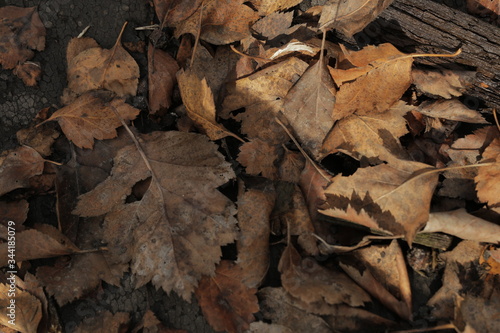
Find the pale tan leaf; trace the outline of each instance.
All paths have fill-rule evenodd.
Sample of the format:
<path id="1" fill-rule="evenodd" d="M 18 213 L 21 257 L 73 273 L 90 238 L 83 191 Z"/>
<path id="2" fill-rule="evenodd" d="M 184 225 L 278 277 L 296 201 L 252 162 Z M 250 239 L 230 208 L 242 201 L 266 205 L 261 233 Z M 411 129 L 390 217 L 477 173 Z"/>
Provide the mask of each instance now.
<path id="1" fill-rule="evenodd" d="M 252 0 L 251 2 L 256 6 L 259 12 L 259 15 L 264 16 L 268 16 L 273 13 L 277 11 L 282 11 L 286 9 L 290 8 L 300 3 L 302 0 Z"/>
<path id="2" fill-rule="evenodd" d="M 486 124 L 488 123 L 481 115 L 478 111 L 475 111 L 468 108 L 462 103 L 456 99 L 447 100 L 427 101 L 422 103 L 417 110 L 419 112 L 425 115 L 430 117 L 446 119 L 448 120 L 465 122 L 469 123 Z"/>
<path id="3" fill-rule="evenodd" d="M 482 202 L 487 202 L 490 209 L 492 209 L 498 213 L 500 213 L 500 139 L 496 138 L 485 150 L 482 156 L 482 161 L 492 160 L 494 164 L 490 166 L 486 166 L 479 168 L 478 174 L 475 178 L 478 197 Z"/>
<path id="4" fill-rule="evenodd" d="M 454 71 L 445 69 L 435 70 L 413 69 L 412 74 L 413 83 L 419 91 L 435 96 L 439 96 L 448 99 L 461 96 L 464 91 L 470 86 L 476 74 L 475 72 L 469 71 Z"/>

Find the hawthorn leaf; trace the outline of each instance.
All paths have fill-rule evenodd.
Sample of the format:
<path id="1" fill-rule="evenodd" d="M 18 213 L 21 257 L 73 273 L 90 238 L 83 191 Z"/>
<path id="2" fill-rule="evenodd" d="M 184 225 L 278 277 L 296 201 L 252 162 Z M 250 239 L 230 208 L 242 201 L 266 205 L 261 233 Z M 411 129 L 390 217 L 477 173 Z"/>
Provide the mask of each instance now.
<path id="1" fill-rule="evenodd" d="M 204 131 L 211 140 L 217 140 L 229 136 L 235 137 L 242 141 L 239 137 L 232 133 L 216 122 L 216 111 L 212 92 L 205 78 L 199 79 L 197 75 L 190 70 L 185 71 L 181 69 L 177 74 L 177 78 L 181 95 L 189 117 L 193 120 L 196 125 Z"/>
<path id="2" fill-rule="evenodd" d="M 158 112 L 167 110 L 170 107 L 171 103 L 173 89 L 176 82 L 176 74 L 179 69 L 178 65 L 174 58 L 164 51 L 157 49 L 151 44 L 149 44 L 148 51 L 148 62 L 149 106 L 153 114 Z"/>
<path id="3" fill-rule="evenodd" d="M 225 45 L 251 36 L 250 31 L 250 25 L 257 20 L 258 16 L 249 6 L 245 5 L 243 0 L 205 0 L 191 16 L 176 25 L 175 37 L 179 37 L 183 34 L 190 33 L 196 37 L 201 27 L 200 38 L 205 41 L 217 45 Z"/>
<path id="4" fill-rule="evenodd" d="M 342 32 L 349 37 L 362 30 L 372 21 L 385 9 L 391 4 L 393 0 L 384 0 L 380 1 L 376 0 L 357 1 L 341 0 L 331 0 L 323 7 L 319 23 L 319 29 L 335 29 Z"/>
<path id="5" fill-rule="evenodd" d="M 415 86 L 419 91 L 429 95 L 442 97 L 448 99 L 461 96 L 472 83 L 476 73 L 472 71 L 456 71 L 445 69 L 434 70 L 416 69 L 412 69 L 412 79 Z"/>
<path id="6" fill-rule="evenodd" d="M 260 174 L 264 177 L 274 180 L 278 179 L 278 168 L 275 164 L 279 149 L 278 145 L 271 145 L 259 139 L 255 139 L 245 143 L 239 148 L 240 150 L 237 160 L 246 168 L 246 172 L 251 175 L 258 175 Z"/>
<path id="7" fill-rule="evenodd" d="M 324 192 L 327 199 L 328 208 L 319 211 L 324 214 L 333 217 L 344 218 L 347 210 L 351 207 L 358 215 L 358 219 L 353 222 L 394 235 L 404 235 L 407 241 L 411 244 L 416 233 L 424 226 L 428 219 L 431 199 L 438 181 L 438 174 L 428 171 L 433 169 L 424 163 L 406 161 L 395 165 L 385 164 L 359 169 L 351 176 L 346 177 L 339 175 L 332 178 L 331 183 Z"/>
<path id="8" fill-rule="evenodd" d="M 336 88 L 325 63 L 321 60 L 309 67 L 294 86 L 290 89 L 285 98 L 283 105 L 283 112 L 294 130 L 304 149 L 309 152 L 315 157 L 319 157 L 319 151 L 323 141 L 335 122 L 338 118 L 332 117 L 335 101 Z"/>
<path id="9" fill-rule="evenodd" d="M 462 103 L 456 99 L 451 99 L 449 100 L 425 101 L 418 107 L 417 111 L 427 116 L 436 118 L 440 118 L 455 121 L 459 121 L 468 123 L 485 124 L 489 123 L 481 115 L 478 111 L 475 111 L 468 108 Z"/>
<path id="10" fill-rule="evenodd" d="M 12 69 L 19 64 L 23 64 L 34 56 L 33 50 L 43 51 L 45 47 L 45 40 L 46 32 L 45 27 L 40 18 L 36 7 L 23 8 L 12 6 L 0 7 L 0 65 L 6 69 Z"/>
<path id="11" fill-rule="evenodd" d="M 36 150 L 27 146 L 22 146 L 14 150 L 8 152 L 4 152 L 4 156 L 0 156 L 0 195 L 3 195 L 15 189 L 19 188 L 30 187 L 30 178 L 42 174 L 44 167 L 44 163 L 45 161 Z"/>
<path id="12" fill-rule="evenodd" d="M 257 298 L 255 294 L 258 289 L 252 288 L 248 288 L 241 280 L 243 272 L 240 266 L 229 260 L 222 260 L 217 267 L 214 277 L 206 276 L 201 279 L 198 287 L 195 292 L 197 299 L 205 317 L 210 325 L 217 331 L 226 331 L 230 333 L 242 332 L 249 328 L 249 324 L 255 320 L 253 313 L 259 312 L 259 307 Z"/>
<path id="13" fill-rule="evenodd" d="M 494 162 L 494 165 L 479 167 L 478 174 L 475 178 L 476 184 L 476 188 L 479 200 L 488 203 L 488 207 L 498 213 L 500 213 L 500 140 L 497 136 L 484 151 L 481 161 L 485 161 L 490 160 Z"/>
<path id="14" fill-rule="evenodd" d="M 116 116 L 115 111 L 119 114 L 122 119 L 126 121 L 135 119 L 141 111 L 125 103 L 125 99 L 114 97 L 112 93 L 107 91 L 93 91 L 84 94 L 76 99 L 73 103 L 58 110 L 46 121 L 58 121 L 65 135 L 76 145 L 81 148 L 92 148 L 94 143 L 94 139 L 101 140 L 115 138 L 117 135 L 116 129 L 122 125 L 120 119 Z"/>
<path id="15" fill-rule="evenodd" d="M 39 324 L 42 318 L 42 306 L 39 299 L 27 291 L 15 287 L 15 298 L 6 296 L 12 293 L 12 287 L 8 284 L 1 283 L 0 286 L 0 306 L 3 310 L 0 314 L 0 324 L 4 325 L 17 331 L 24 332 L 36 332 Z M 15 300 L 14 322 L 9 315 L 8 306 L 11 306 L 11 300 Z M 16 280 L 21 277 L 15 276 Z"/>
<path id="16" fill-rule="evenodd" d="M 109 49 L 103 49 L 100 47 L 94 47 L 88 48 L 73 57 L 68 64 L 68 71 L 67 75 L 68 83 L 68 88 L 77 94 L 80 95 L 91 90 L 102 89 L 106 89 L 114 92 L 121 97 L 128 95 L 136 96 L 139 77 L 139 68 L 137 64 L 130 54 L 125 50 L 121 44 L 121 39 L 125 26 L 124 25 L 113 48 Z"/>
<path id="17" fill-rule="evenodd" d="M 236 238 L 235 209 L 233 203 L 216 189 L 235 176 L 231 166 L 217 150 L 217 146 L 210 142 L 206 136 L 192 133 L 172 132 L 155 132 L 139 136 L 144 156 L 150 165 L 149 170 L 135 145 L 126 146 L 119 151 L 114 159 L 114 165 L 110 176 L 93 190 L 81 196 L 74 213 L 83 216 L 94 216 L 106 214 L 104 237 L 111 252 L 116 254 L 116 260 L 126 263 L 131 262 L 131 269 L 139 287 L 151 281 L 157 287 L 162 287 L 166 292 L 175 291 L 188 301 L 202 275 L 214 275 L 215 265 L 220 260 L 221 252 L 220 246 L 230 243 Z M 140 201 L 126 203 L 126 199 L 135 183 L 152 177 L 151 184 Z"/>

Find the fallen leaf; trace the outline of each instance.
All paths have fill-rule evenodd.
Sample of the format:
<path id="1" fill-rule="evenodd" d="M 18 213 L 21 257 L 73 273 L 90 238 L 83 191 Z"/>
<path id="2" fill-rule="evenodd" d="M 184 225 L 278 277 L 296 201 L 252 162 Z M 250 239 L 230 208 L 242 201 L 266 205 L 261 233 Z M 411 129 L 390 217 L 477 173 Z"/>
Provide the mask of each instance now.
<path id="1" fill-rule="evenodd" d="M 84 51 L 88 49 L 100 47 L 96 40 L 90 37 L 82 37 L 80 38 L 76 37 L 70 39 L 67 46 L 66 51 L 66 58 L 67 64 L 70 64 L 77 55 Z"/>
<path id="2" fill-rule="evenodd" d="M 500 314 L 499 310 L 500 306 L 500 295 L 498 289 L 497 289 L 492 292 L 493 295 L 487 299 L 481 296 L 477 296 L 472 293 L 466 294 L 463 299 L 459 298 L 457 309 L 455 311 L 455 324 L 460 332 L 469 333 L 477 333 L 481 332 L 488 333 L 493 333 L 497 331 L 500 326 Z"/>
<path id="3" fill-rule="evenodd" d="M 412 71 L 412 78 L 414 86 L 421 92 L 434 96 L 439 96 L 448 99 L 461 96 L 471 84 L 476 73 L 471 71 L 456 71 L 445 69 L 434 70 L 414 69 Z"/>
<path id="4" fill-rule="evenodd" d="M 251 2 L 256 6 L 259 12 L 259 15 L 264 16 L 268 16 L 273 13 L 279 11 L 283 11 L 296 5 L 302 1 L 300 0 L 252 0 Z"/>
<path id="5" fill-rule="evenodd" d="M 300 180 L 300 175 L 305 166 L 305 160 L 303 156 L 300 152 L 292 151 L 285 148 L 284 151 L 284 155 L 279 168 L 279 175 L 280 179 L 284 181 L 298 184 Z"/>
<path id="6" fill-rule="evenodd" d="M 0 65 L 6 69 L 13 69 L 16 65 L 24 63 L 35 55 L 32 50 L 44 51 L 45 43 L 46 30 L 37 12 L 37 7 L 24 8 L 12 6 L 0 7 L 0 36 L 2 36 L 0 40 Z"/>
<path id="7" fill-rule="evenodd" d="M 7 227 L 8 221 L 13 221 L 16 225 L 16 232 L 20 232 L 23 228 L 22 224 L 24 223 L 27 217 L 29 206 L 28 202 L 25 200 L 21 200 L 17 201 L 8 202 L 4 201 L 0 201 L 0 223 Z"/>
<path id="8" fill-rule="evenodd" d="M 387 232 L 393 235 L 404 235 L 410 245 L 416 233 L 424 226 L 428 219 L 431 199 L 438 180 L 438 175 L 434 173 L 425 173 L 429 166 L 421 163 L 408 161 L 404 163 L 399 163 L 397 167 L 387 164 L 359 169 L 352 176 L 344 177 L 340 175 L 332 178 L 332 182 L 325 191 L 329 208 L 320 210 L 322 214 L 342 219 L 347 217 L 346 212 L 351 206 L 359 217 L 355 222 L 365 226 Z M 414 173 L 420 173 L 419 177 Z"/>
<path id="9" fill-rule="evenodd" d="M 206 0 L 190 17 L 182 21 L 176 25 L 175 37 L 179 38 L 182 34 L 189 33 L 197 37 L 199 29 L 201 29 L 200 39 L 216 45 L 222 45 L 234 42 L 250 36 L 250 26 L 259 16 L 249 7 L 245 5 L 243 0 Z"/>
<path id="10" fill-rule="evenodd" d="M 16 132 L 16 137 L 18 141 L 21 145 L 28 146 L 34 149 L 44 157 L 46 157 L 52 154 L 52 145 L 60 135 L 60 131 L 59 131 L 54 128 L 49 126 L 45 126 L 41 128 L 37 128 L 36 126 L 32 126 L 34 127 L 23 128 Z"/>
<path id="11" fill-rule="evenodd" d="M 183 102 L 186 108 L 189 117 L 193 120 L 196 125 L 204 131 L 211 140 L 218 140 L 227 136 L 232 136 L 242 141 L 239 137 L 232 133 L 216 122 L 216 111 L 212 92 L 205 78 L 201 79 L 194 73 L 188 69 L 187 71 L 181 70 L 177 73 L 177 78 Z"/>
<path id="12" fill-rule="evenodd" d="M 260 322 L 255 322 L 251 323 L 249 328 L 248 333 L 293 333 L 294 331 L 282 325 L 264 323 L 259 321 Z"/>
<path id="13" fill-rule="evenodd" d="M 431 101 L 426 101 L 421 104 L 417 110 L 419 112 L 425 115 L 430 117 L 447 119 L 448 120 L 465 122 L 470 123 L 485 124 L 489 123 L 480 115 L 479 111 L 475 111 L 468 108 L 466 106 L 456 99 L 452 99 L 444 101 L 443 100 Z"/>
<path id="14" fill-rule="evenodd" d="M 164 25 L 173 26 L 191 17 L 200 6 L 204 0 L 153 0 L 156 14 L 159 20 Z"/>
<path id="15" fill-rule="evenodd" d="M 101 89 L 106 89 L 114 92 L 121 97 L 128 95 L 136 96 L 139 77 L 139 68 L 133 57 L 121 46 L 121 39 L 125 26 L 125 24 L 112 49 L 103 49 L 99 47 L 88 48 L 72 58 L 68 65 L 67 77 L 68 81 L 68 88 L 77 94 L 80 95 L 92 90 Z"/>
<path id="16" fill-rule="evenodd" d="M 448 212 L 431 213 L 427 224 L 421 232 L 425 233 L 440 232 L 446 233 L 463 239 L 481 242 L 487 242 L 496 244 L 500 243 L 500 226 L 475 216 L 467 213 L 464 208 Z"/>
<path id="17" fill-rule="evenodd" d="M 157 49 L 151 44 L 149 44 L 148 51 L 148 64 L 149 106 L 153 114 L 158 112 L 167 110 L 171 106 L 172 93 L 176 80 L 176 74 L 179 69 L 178 65 L 174 58 L 164 51 Z"/>
<path id="18" fill-rule="evenodd" d="M 39 64 L 34 62 L 28 61 L 18 65 L 14 69 L 12 73 L 22 79 L 25 85 L 30 86 L 36 86 L 41 77 L 42 70 Z"/>
<path id="19" fill-rule="evenodd" d="M 79 252 L 79 249 L 66 237 L 55 228 L 46 224 L 38 224 L 35 229 L 26 230 L 16 233 L 16 261 L 20 262 L 28 260 L 53 257 Z M 0 244 L 0 253 L 7 253 L 8 244 L 6 242 Z M 0 266 L 6 266 L 8 258 L 6 255 L 0 259 Z"/>
<path id="20" fill-rule="evenodd" d="M 238 225 L 240 229 L 240 234 L 237 241 L 238 258 L 237 263 L 241 268 L 242 282 L 250 288 L 258 288 L 266 276 L 270 264 L 269 251 L 270 215 L 274 207 L 276 196 L 274 187 L 270 187 L 262 190 L 256 189 L 250 189 L 238 197 Z"/>
<path id="21" fill-rule="evenodd" d="M 478 174 L 475 178 L 476 184 L 477 182 L 476 188 L 479 200 L 483 202 L 487 202 L 490 209 L 500 213 L 500 143 L 500 139 L 496 137 L 484 151 L 482 155 L 482 161 L 493 159 L 494 164 L 490 166 L 479 167 Z"/>
<path id="22" fill-rule="evenodd" d="M 118 312 L 114 314 L 108 311 L 103 311 L 94 317 L 88 318 L 84 318 L 74 331 L 74 333 L 80 333 L 103 332 L 121 332 L 127 329 L 130 318 L 130 313 Z"/>
<path id="23" fill-rule="evenodd" d="M 368 0 L 363 2 L 357 1 L 333 0 L 328 2 L 328 4 L 323 7 L 319 23 L 321 29 L 335 29 L 342 32 L 349 37 L 362 30 L 372 21 L 385 9 L 391 4 L 393 0 L 385 0 L 381 1 L 373 0 Z"/>
<path id="24" fill-rule="evenodd" d="M 229 164 L 217 150 L 217 146 L 208 141 L 206 136 L 196 134 L 176 132 L 155 132 L 139 137 L 145 158 L 151 166 L 153 175 L 146 165 L 135 145 L 129 145 L 119 151 L 115 158 L 111 176 L 91 191 L 81 196 L 74 213 L 83 216 L 96 216 L 106 214 L 104 238 L 108 243 L 108 247 L 120 262 L 127 263 L 131 260 L 131 268 L 139 287 L 150 281 L 157 287 L 161 287 L 167 292 L 174 290 L 187 301 L 202 275 L 212 275 L 221 255 L 220 246 L 231 243 L 236 236 L 235 208 L 229 199 L 215 189 L 235 176 Z M 140 201 L 125 204 L 125 200 L 135 183 L 154 176 L 148 189 Z"/>
<path id="25" fill-rule="evenodd" d="M 283 253 L 280 260 L 278 268 L 281 274 L 281 280 L 283 287 L 290 295 L 307 303 L 325 302 L 332 305 L 339 304 L 347 304 L 353 306 L 361 306 L 370 301 L 370 297 L 357 285 L 345 275 L 340 272 L 331 271 L 319 265 L 311 258 L 302 258 L 293 245 L 289 243 Z"/>
<path id="26" fill-rule="evenodd" d="M 276 164 L 276 161 L 279 149 L 278 145 L 271 145 L 259 139 L 255 139 L 249 142 L 245 142 L 240 148 L 240 152 L 237 159 L 245 168 L 247 173 L 251 175 L 258 175 L 260 174 L 264 177 L 274 180 L 278 179 L 278 168 Z"/>
<path id="27" fill-rule="evenodd" d="M 249 325 L 254 319 L 253 313 L 259 312 L 259 307 L 257 298 L 255 294 L 257 290 L 253 288 L 248 288 L 241 280 L 243 272 L 239 266 L 231 261 L 226 260 L 222 260 L 216 269 L 214 277 L 207 276 L 201 279 L 195 293 L 206 320 L 216 331 L 241 332 L 249 328 Z"/>
<path id="28" fill-rule="evenodd" d="M 49 305 L 47 297 L 44 291 L 43 287 L 36 278 L 35 276 L 27 272 L 24 277 L 24 281 L 20 279 L 17 279 L 16 282 L 21 289 L 29 293 L 33 296 L 37 298 L 41 305 L 42 314 L 40 322 L 38 326 L 38 330 L 44 330 L 48 332 L 49 328 L 50 316 L 53 314 L 49 314 Z"/>
<path id="29" fill-rule="evenodd" d="M 4 152 L 0 158 L 0 195 L 3 195 L 15 189 L 28 187 L 30 184 L 29 179 L 34 176 L 42 174 L 44 167 L 44 160 L 37 151 L 32 148 L 26 146 L 22 146 L 12 151 Z"/>
<path id="30" fill-rule="evenodd" d="M 65 135 L 77 146 L 83 148 L 92 148 L 94 144 L 94 139 L 102 140 L 114 138 L 117 136 L 116 128 L 120 127 L 122 123 L 115 113 L 115 111 L 126 121 L 134 119 L 141 111 L 125 103 L 125 98 L 115 98 L 112 93 L 107 91 L 93 91 L 85 94 L 79 97 L 71 104 L 56 111 L 47 121 L 58 121 Z"/>
<path id="31" fill-rule="evenodd" d="M 42 319 L 42 310 L 40 301 L 28 292 L 20 289 L 16 287 L 16 280 L 21 278 L 10 273 L 7 277 L 13 279 L 7 281 L 11 284 L 0 283 L 0 288 L 0 306 L 3 310 L 0 314 L 0 324 L 4 325 L 17 331 L 23 332 L 36 332 L 41 319 Z M 12 293 L 15 293 L 15 298 L 6 296 Z M 13 309 L 9 308 L 14 305 Z M 15 303 L 11 302 L 14 299 Z M 15 281 L 12 284 L 11 281 Z M 12 292 L 12 289 L 16 290 Z"/>
<path id="32" fill-rule="evenodd" d="M 326 136 L 332 127 L 335 121 L 339 119 L 333 114 L 336 90 L 332 79 L 325 64 L 321 58 L 318 62 L 307 69 L 295 85 L 290 89 L 285 98 L 282 108 L 285 115 L 289 121 L 304 149 L 309 152 L 315 157 L 319 157 L 319 151 Z"/>
<path id="33" fill-rule="evenodd" d="M 252 25 L 252 29 L 268 39 L 272 39 L 282 34 L 285 34 L 287 29 L 291 26 L 293 18 L 293 12 L 285 12 L 287 13 L 279 12 L 275 12 L 265 16 Z"/>
<path id="34" fill-rule="evenodd" d="M 140 323 L 132 330 L 132 333 L 142 332 L 143 333 L 189 333 L 185 330 L 168 329 L 158 320 L 154 313 L 151 309 L 148 309 L 142 318 Z"/>

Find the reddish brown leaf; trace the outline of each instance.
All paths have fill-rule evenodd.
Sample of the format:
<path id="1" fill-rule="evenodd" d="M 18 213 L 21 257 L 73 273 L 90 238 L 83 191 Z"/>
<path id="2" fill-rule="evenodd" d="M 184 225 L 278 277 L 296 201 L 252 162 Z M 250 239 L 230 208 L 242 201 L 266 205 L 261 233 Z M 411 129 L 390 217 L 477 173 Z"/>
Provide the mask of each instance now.
<path id="1" fill-rule="evenodd" d="M 102 140 L 117 137 L 116 129 L 122 125 L 120 119 L 116 116 L 115 111 L 126 121 L 134 119 L 141 111 L 125 103 L 123 98 L 114 98 L 112 93 L 104 91 L 94 91 L 85 94 L 79 97 L 71 104 L 55 112 L 47 121 L 58 121 L 65 135 L 79 147 L 84 148 L 92 148 L 94 143 L 94 139 Z"/>
<path id="2" fill-rule="evenodd" d="M 44 167 L 44 159 L 40 156 L 38 152 L 31 148 L 26 146 L 23 146 L 9 152 L 4 152 L 4 156 L 0 156 L 0 195 L 6 194 L 14 189 L 28 187 L 30 184 L 29 179 L 34 176 L 42 174 Z"/>
<path id="3" fill-rule="evenodd" d="M 152 113 L 155 113 L 163 110 L 164 111 L 170 107 L 172 91 L 176 82 L 176 74 L 179 69 L 177 62 L 167 53 L 161 50 L 157 49 L 150 43 L 148 50 L 148 72 L 149 94 L 149 106 Z"/>
<path id="4" fill-rule="evenodd" d="M 258 175 L 260 174 L 264 177 L 274 180 L 276 180 L 278 176 L 278 169 L 276 165 L 276 161 L 279 147 L 275 145 L 271 145 L 259 139 L 255 139 L 249 142 L 245 142 L 240 148 L 240 152 L 237 159 L 246 169 L 246 172 L 251 175 Z"/>
<path id="5" fill-rule="evenodd" d="M 242 271 L 240 267 L 231 261 L 223 260 L 218 266 L 213 277 L 205 277 L 201 279 L 198 287 L 195 293 L 201 308 L 205 317 L 210 324 L 216 331 L 220 331 L 224 330 L 231 333 L 244 331 L 249 328 L 249 325 L 254 319 L 253 313 L 259 311 L 259 307 L 257 298 L 255 294 L 257 290 L 253 288 L 246 287 L 241 281 Z"/>
<path id="6" fill-rule="evenodd" d="M 36 86 L 41 77 L 42 71 L 41 67 L 38 63 L 30 62 L 28 61 L 17 65 L 13 71 L 14 74 L 23 80 L 24 84 L 28 86 Z"/>
<path id="7" fill-rule="evenodd" d="M 45 28 L 37 12 L 36 7 L 23 8 L 10 6 L 0 8 L 0 36 L 2 36 L 0 43 L 0 64 L 4 69 L 13 69 L 17 64 L 21 64 L 35 56 L 33 50 L 43 51 L 45 47 L 45 37 L 46 33 Z"/>

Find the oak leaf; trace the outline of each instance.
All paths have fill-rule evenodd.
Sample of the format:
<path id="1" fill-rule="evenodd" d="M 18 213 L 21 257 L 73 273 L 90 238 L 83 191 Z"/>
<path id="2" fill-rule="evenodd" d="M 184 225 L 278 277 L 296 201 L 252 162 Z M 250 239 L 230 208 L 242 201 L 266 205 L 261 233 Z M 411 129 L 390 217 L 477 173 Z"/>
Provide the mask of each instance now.
<path id="1" fill-rule="evenodd" d="M 337 119 L 333 113 L 335 102 L 336 89 L 333 81 L 322 58 L 318 62 L 307 69 L 295 85 L 290 89 L 285 98 L 283 105 L 283 112 L 289 121 L 303 147 L 315 157 L 319 157 L 319 151 L 324 139 Z"/>
<path id="2" fill-rule="evenodd" d="M 213 274 L 221 253 L 220 246 L 232 242 L 236 236 L 235 208 L 229 199 L 215 189 L 234 177 L 234 172 L 214 145 L 204 135 L 176 132 L 154 132 L 139 137 L 144 154 L 138 151 L 135 145 L 126 146 L 117 153 L 111 175 L 93 190 L 81 196 L 74 213 L 83 216 L 94 216 L 106 214 L 104 239 L 108 242 L 108 247 L 118 260 L 124 263 L 131 262 L 131 268 L 139 287 L 151 281 L 157 287 L 161 287 L 167 292 L 174 290 L 185 299 L 189 299 L 201 276 Z M 152 176 L 151 184 L 141 200 L 130 203 L 125 202 L 134 184 Z M 141 156 L 145 158 L 150 166 L 150 170 Z"/>
<path id="3" fill-rule="evenodd" d="M 148 48 L 148 62 L 149 106 L 153 114 L 160 111 L 164 111 L 170 107 L 173 89 L 176 82 L 176 74 L 179 69 L 178 65 L 174 58 L 164 51 L 156 49 L 151 43 Z"/>
<path id="4" fill-rule="evenodd" d="M 35 56 L 33 50 L 43 51 L 45 47 L 45 40 L 46 30 L 37 12 L 37 7 L 24 8 L 12 6 L 0 7 L 0 65 L 6 69 L 13 69 L 17 64 L 21 64 Z"/>
<path id="5" fill-rule="evenodd" d="M 65 135 L 77 146 L 83 148 L 92 148 L 94 143 L 94 139 L 101 140 L 115 138 L 117 135 L 116 129 L 122 125 L 121 120 L 116 116 L 115 110 L 124 121 L 133 120 L 141 111 L 125 103 L 125 99 L 113 97 L 112 93 L 105 91 L 93 91 L 85 94 L 79 97 L 71 104 L 55 112 L 47 121 L 58 121 Z"/>
<path id="6" fill-rule="evenodd" d="M 44 167 L 44 160 L 36 150 L 27 146 L 22 146 L 14 150 L 8 152 L 4 152 L 4 156 L 0 156 L 0 196 L 15 189 L 20 188 L 29 187 L 30 183 L 29 179 L 34 176 L 42 174 Z"/>
<path id="7" fill-rule="evenodd" d="M 486 166 L 479 168 L 478 174 L 475 178 L 476 184 L 477 182 L 476 188 L 479 200 L 483 202 L 487 202 L 490 209 L 492 209 L 498 213 L 500 213 L 500 139 L 496 137 L 484 151 L 482 155 L 482 161 L 491 160 L 494 164 L 490 166 Z"/>
<path id="8" fill-rule="evenodd" d="M 0 324 L 4 325 L 17 331 L 30 333 L 32 332 L 36 332 L 39 324 L 42 318 L 42 308 L 40 300 L 28 292 L 15 287 L 15 298 L 7 297 L 8 294 L 12 293 L 11 289 L 12 289 L 11 285 L 1 283 L 0 286 L 0 306 L 3 310 L 0 314 Z M 8 306 L 12 305 L 11 300 L 15 300 L 13 312 L 9 311 Z M 15 279 L 20 279 L 20 277 L 11 274 L 7 277 L 12 277 Z M 7 315 L 13 314 L 15 319 L 13 322 L 10 316 Z"/>
<path id="9" fill-rule="evenodd" d="M 121 44 L 121 39 L 125 26 L 124 26 L 121 31 L 114 46 L 110 49 L 103 49 L 100 47 L 89 47 L 72 58 L 68 65 L 67 77 L 68 81 L 68 88 L 79 95 L 91 90 L 102 89 L 106 89 L 114 92 L 120 97 L 128 95 L 136 96 L 139 77 L 139 68 L 137 64 L 130 54 L 125 50 Z"/>
<path id="10" fill-rule="evenodd" d="M 340 31 L 349 37 L 362 30 L 372 21 L 385 9 L 391 4 L 393 0 L 386 0 L 380 1 L 376 0 L 358 1 L 335 0 L 331 0 L 323 8 L 319 23 L 321 29 L 335 29 Z"/>
<path id="11" fill-rule="evenodd" d="M 213 277 L 207 276 L 201 279 L 198 287 L 195 292 L 197 298 L 204 315 L 211 326 L 217 331 L 226 331 L 232 333 L 244 331 L 249 328 L 249 325 L 254 319 L 253 313 L 259 312 L 259 307 L 257 298 L 255 294 L 257 290 L 254 288 L 248 288 L 241 280 L 243 270 L 232 261 L 222 260 L 218 266 Z"/>
<path id="12" fill-rule="evenodd" d="M 346 218 L 346 212 L 352 209 L 357 218 L 355 222 L 370 228 L 381 230 L 393 235 L 404 235 L 407 241 L 411 244 L 416 233 L 424 226 L 428 219 L 431 199 L 438 181 L 438 175 L 431 170 L 428 165 L 416 162 L 408 162 L 395 165 L 387 164 L 359 169 L 351 176 L 346 177 L 339 175 L 333 178 L 331 183 L 325 191 L 329 208 L 320 210 L 322 214 L 338 218 Z"/>

